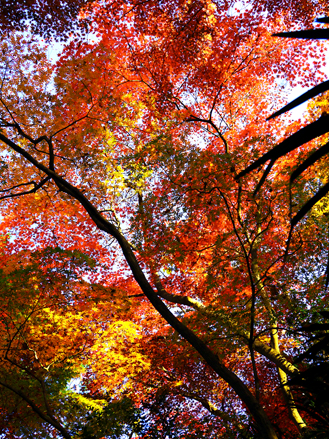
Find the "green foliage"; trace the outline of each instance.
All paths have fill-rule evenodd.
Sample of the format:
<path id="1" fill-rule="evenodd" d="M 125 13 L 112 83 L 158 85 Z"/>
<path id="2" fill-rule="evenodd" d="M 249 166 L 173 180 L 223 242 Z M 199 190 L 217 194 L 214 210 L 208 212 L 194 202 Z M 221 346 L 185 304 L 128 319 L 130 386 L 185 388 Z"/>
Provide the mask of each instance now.
<path id="1" fill-rule="evenodd" d="M 73 438 L 80 439 L 99 439 L 105 436 L 115 439 L 119 439 L 126 435 L 130 438 L 133 433 L 139 434 L 142 430 L 141 419 L 141 415 L 140 410 L 136 409 L 132 400 L 128 398 L 124 398 L 119 401 L 105 403 L 101 409 L 92 408 L 89 404 L 89 411 L 81 422 L 75 422 L 73 427 L 71 429 Z M 77 394 L 76 397 L 72 400 L 71 405 L 72 410 L 76 410 L 77 406 L 81 408 L 81 400 Z"/>

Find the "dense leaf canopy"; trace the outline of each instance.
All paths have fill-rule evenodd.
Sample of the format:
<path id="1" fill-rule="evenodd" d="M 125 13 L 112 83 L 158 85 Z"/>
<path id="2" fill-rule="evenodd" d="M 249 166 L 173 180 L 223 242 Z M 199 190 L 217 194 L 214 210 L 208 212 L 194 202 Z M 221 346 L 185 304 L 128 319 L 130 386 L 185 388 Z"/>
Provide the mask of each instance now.
<path id="1" fill-rule="evenodd" d="M 278 155 L 269 178 L 259 187 L 259 172 L 240 174 L 260 157 L 280 149 L 288 136 L 305 127 L 305 122 L 282 117 L 266 122 L 268 116 L 287 102 L 287 90 L 296 85 L 311 86 L 323 80 L 324 44 L 274 38 L 270 34 L 310 25 L 314 18 L 325 13 L 326 3 L 307 1 L 252 1 L 236 3 L 206 0 L 118 1 L 5 2 L 0 16 L 3 36 L 0 46 L 0 199 L 1 205 L 0 240 L 0 436 L 8 438 L 47 438 L 90 439 L 113 438 L 276 438 L 319 437 L 328 428 L 327 403 L 304 385 L 313 355 L 318 359 L 322 351 L 313 345 L 312 330 L 326 352 L 327 326 L 325 276 L 328 253 L 328 205 L 326 196 L 294 229 L 287 252 L 286 243 L 290 233 L 290 205 L 298 209 L 328 178 L 325 157 L 301 174 L 288 194 L 290 174 L 326 141 L 325 135 L 285 154 Z M 51 36 L 65 41 L 55 65 L 49 58 Z M 323 96 L 309 108 L 310 117 L 329 102 Z M 327 372 L 325 352 L 320 365 Z M 328 385 L 325 373 L 320 385 Z"/>

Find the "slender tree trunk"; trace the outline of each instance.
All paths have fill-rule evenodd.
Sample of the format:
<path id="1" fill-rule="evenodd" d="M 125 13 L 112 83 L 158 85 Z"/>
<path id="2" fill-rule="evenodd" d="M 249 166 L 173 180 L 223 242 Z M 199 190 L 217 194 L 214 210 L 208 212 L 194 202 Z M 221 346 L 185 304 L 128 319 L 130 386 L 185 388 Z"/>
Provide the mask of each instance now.
<path id="1" fill-rule="evenodd" d="M 265 307 L 269 315 L 270 323 L 270 329 L 272 344 L 272 349 L 279 355 L 281 355 L 279 344 L 278 329 L 278 323 L 274 312 L 268 295 L 264 285 L 261 278 L 257 262 L 253 262 L 253 272 Z M 300 433 L 304 432 L 307 428 L 307 426 L 303 420 L 299 412 L 296 407 L 292 393 L 290 388 L 287 384 L 287 375 L 284 370 L 277 366 L 278 374 L 280 382 L 282 387 L 282 391 L 285 399 L 291 420 L 293 421 L 297 428 Z"/>
<path id="2" fill-rule="evenodd" d="M 250 412 L 256 423 L 259 432 L 264 439 L 278 439 L 275 431 L 270 421 L 263 408 L 240 378 L 218 361 L 218 357 L 207 347 L 207 345 L 173 315 L 169 309 L 162 301 L 147 280 L 134 254 L 130 245 L 121 233 L 113 224 L 106 220 L 93 204 L 89 201 L 81 191 L 51 169 L 39 162 L 24 149 L 0 133 L 0 140 L 26 159 L 38 169 L 54 180 L 59 189 L 69 195 L 83 206 L 97 227 L 117 240 L 135 279 L 145 295 L 154 307 L 173 329 L 174 329 L 189 343 L 193 346 L 205 361 L 217 374 L 221 378 L 230 385 Z"/>

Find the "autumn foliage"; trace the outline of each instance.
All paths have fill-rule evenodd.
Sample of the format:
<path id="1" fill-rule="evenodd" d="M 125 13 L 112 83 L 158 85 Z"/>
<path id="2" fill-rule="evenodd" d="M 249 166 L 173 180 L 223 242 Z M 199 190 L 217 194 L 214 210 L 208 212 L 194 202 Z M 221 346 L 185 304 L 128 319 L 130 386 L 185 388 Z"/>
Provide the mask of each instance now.
<path id="1" fill-rule="evenodd" d="M 327 176 L 325 161 L 311 168 L 288 191 L 290 174 L 319 144 L 313 141 L 279 160 L 255 197 L 254 192 L 260 178 L 257 172 L 237 178 L 239 173 L 305 123 L 284 117 L 266 123 L 266 117 L 286 103 L 288 87 L 313 84 L 323 79 L 323 45 L 273 38 L 271 33 L 309 25 L 327 6 L 318 1 L 246 2 L 165 0 L 140 2 L 134 1 L 43 2 L 39 11 L 35 2 L 15 2 L 16 20 L 11 21 L 10 1 L 0 16 L 4 36 L 0 46 L 1 87 L 0 92 L 0 199 L 1 205 L 0 240 L 0 431 L 3 437 L 74 438 L 275 438 L 319 437 L 328 424 L 326 417 L 312 410 L 312 400 L 304 398 L 301 387 L 294 384 L 309 365 L 306 361 L 294 362 L 309 347 L 310 339 L 301 328 L 308 322 L 326 325 L 323 310 L 329 295 L 324 287 L 328 247 L 326 198 L 295 227 L 287 252 L 286 244 L 290 231 L 290 203 L 303 204 Z M 57 62 L 52 62 L 51 36 L 64 40 Z"/>

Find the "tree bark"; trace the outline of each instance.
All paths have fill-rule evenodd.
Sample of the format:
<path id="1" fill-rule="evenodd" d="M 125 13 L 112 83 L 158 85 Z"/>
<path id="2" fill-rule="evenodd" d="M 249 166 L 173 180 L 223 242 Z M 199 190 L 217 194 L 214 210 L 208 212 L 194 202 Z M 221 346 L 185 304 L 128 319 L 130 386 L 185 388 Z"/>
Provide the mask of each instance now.
<path id="1" fill-rule="evenodd" d="M 136 281 L 145 295 L 154 307 L 171 327 L 177 331 L 187 342 L 191 344 L 206 362 L 217 374 L 221 378 L 230 385 L 250 412 L 256 423 L 259 433 L 266 439 L 278 439 L 275 431 L 270 421 L 263 408 L 240 378 L 230 370 L 220 363 L 217 356 L 209 349 L 207 345 L 173 315 L 169 309 L 158 296 L 146 278 L 136 258 L 130 245 L 124 237 L 116 227 L 104 218 L 94 205 L 85 197 L 81 191 L 55 172 L 39 162 L 25 150 L 1 133 L 0 134 L 0 140 L 17 152 L 31 163 L 37 168 L 53 179 L 58 188 L 69 195 L 81 204 L 85 209 L 97 227 L 111 236 L 116 239 L 119 245 Z"/>

